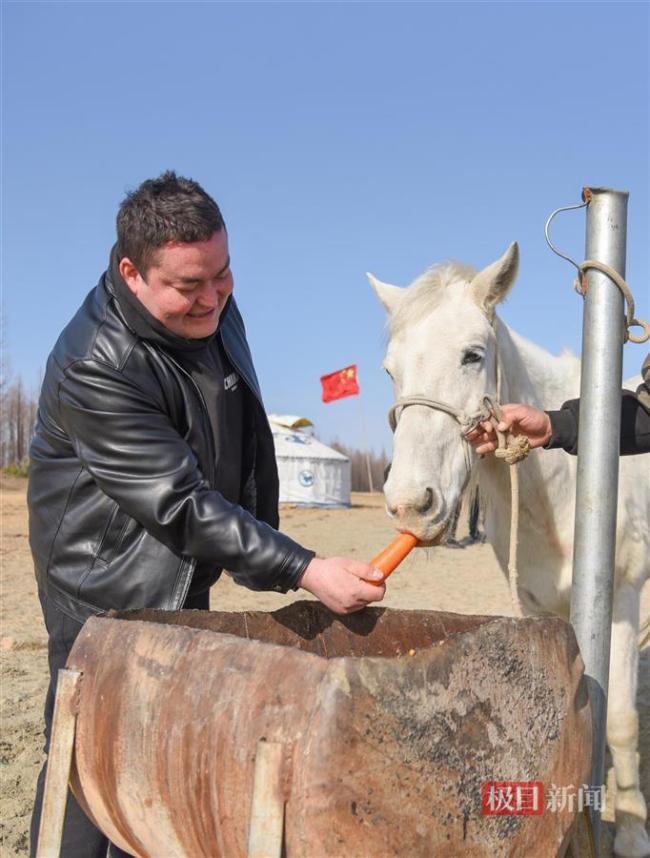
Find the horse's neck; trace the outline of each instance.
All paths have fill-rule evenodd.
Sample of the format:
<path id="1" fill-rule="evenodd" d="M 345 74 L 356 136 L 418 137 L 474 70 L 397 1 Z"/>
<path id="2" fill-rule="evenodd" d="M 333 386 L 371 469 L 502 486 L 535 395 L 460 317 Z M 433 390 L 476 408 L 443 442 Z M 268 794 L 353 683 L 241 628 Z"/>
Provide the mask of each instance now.
<path id="1" fill-rule="evenodd" d="M 501 384 L 500 397 L 502 402 L 520 402 L 547 409 L 557 409 L 566 400 L 578 395 L 579 387 L 579 360 L 568 353 L 558 357 L 552 355 L 540 347 L 518 335 L 497 318 L 495 327 L 498 345 L 497 356 Z"/>

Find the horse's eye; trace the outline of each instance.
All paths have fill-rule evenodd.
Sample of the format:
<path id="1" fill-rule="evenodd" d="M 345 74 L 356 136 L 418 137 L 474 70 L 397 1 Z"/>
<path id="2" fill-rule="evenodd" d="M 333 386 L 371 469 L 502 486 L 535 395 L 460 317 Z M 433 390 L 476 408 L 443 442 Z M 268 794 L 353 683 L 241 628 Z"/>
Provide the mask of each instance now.
<path id="1" fill-rule="evenodd" d="M 390 371 L 385 367 L 384 368 L 384 369 L 387 374 L 392 381 L 393 379 L 393 377 Z"/>
<path id="2" fill-rule="evenodd" d="M 464 354 L 462 360 L 462 365 L 477 363 L 481 361 L 483 356 L 481 352 L 472 349 L 468 349 Z"/>

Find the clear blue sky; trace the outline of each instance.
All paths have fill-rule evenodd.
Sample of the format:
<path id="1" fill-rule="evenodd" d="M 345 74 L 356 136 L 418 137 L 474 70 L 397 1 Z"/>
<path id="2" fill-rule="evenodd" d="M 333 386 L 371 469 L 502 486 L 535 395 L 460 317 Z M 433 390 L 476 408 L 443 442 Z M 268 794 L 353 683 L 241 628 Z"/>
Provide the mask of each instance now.
<path id="1" fill-rule="evenodd" d="M 363 274 L 369 269 L 383 280 L 405 285 L 432 262 L 454 257 L 482 268 L 517 238 L 523 251 L 520 278 L 501 316 L 521 333 L 556 353 L 566 346 L 580 351 L 582 301 L 572 292 L 573 269 L 552 255 L 543 242 L 544 218 L 557 206 L 578 201 L 584 183 L 629 189 L 628 278 L 635 290 L 640 315 L 649 317 L 648 3 L 539 3 L 378 3 L 4 2 L 3 286 L 6 347 L 13 372 L 34 385 L 57 335 L 104 269 L 114 237 L 114 215 L 125 190 L 169 167 L 200 181 L 222 206 L 229 228 L 236 285 L 269 411 L 310 416 L 322 437 L 362 445 L 356 399 L 321 404 L 319 375 L 357 362 L 371 445 L 377 448 L 391 444 L 385 418 L 392 392 L 381 368 L 384 316 Z M 584 252 L 584 213 L 565 215 L 554 233 L 559 244 L 579 257 Z M 636 373 L 648 346 L 626 346 L 625 374 Z"/>

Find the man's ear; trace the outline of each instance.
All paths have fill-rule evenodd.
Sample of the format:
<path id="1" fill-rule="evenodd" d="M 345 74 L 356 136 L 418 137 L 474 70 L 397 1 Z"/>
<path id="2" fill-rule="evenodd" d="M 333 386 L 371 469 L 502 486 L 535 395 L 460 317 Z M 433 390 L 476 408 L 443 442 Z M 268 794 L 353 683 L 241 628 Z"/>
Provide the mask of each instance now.
<path id="1" fill-rule="evenodd" d="M 118 268 L 120 275 L 132 293 L 137 296 L 139 287 L 142 279 L 138 270 L 136 267 L 128 257 L 123 257 L 118 264 Z"/>
<path id="2" fill-rule="evenodd" d="M 403 293 L 402 289 L 396 286 L 385 283 L 379 280 L 370 273 L 367 273 L 366 275 L 379 300 L 389 314 L 393 313 L 397 307 L 401 299 Z"/>
<path id="3" fill-rule="evenodd" d="M 502 257 L 476 274 L 471 284 L 471 290 L 475 301 L 489 316 L 493 316 L 495 306 L 505 298 L 512 287 L 517 276 L 519 261 L 519 251 L 517 242 L 513 242 Z"/>

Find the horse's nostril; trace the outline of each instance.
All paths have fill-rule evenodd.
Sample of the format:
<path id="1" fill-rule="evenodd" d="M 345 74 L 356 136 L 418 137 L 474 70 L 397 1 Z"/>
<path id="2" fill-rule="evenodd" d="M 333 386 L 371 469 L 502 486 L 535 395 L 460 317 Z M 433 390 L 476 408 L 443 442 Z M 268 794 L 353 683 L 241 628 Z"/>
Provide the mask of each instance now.
<path id="1" fill-rule="evenodd" d="M 433 503 L 433 491 L 431 487 L 427 487 L 422 498 L 419 503 L 414 504 L 416 510 L 420 513 L 426 512 L 432 507 Z"/>

